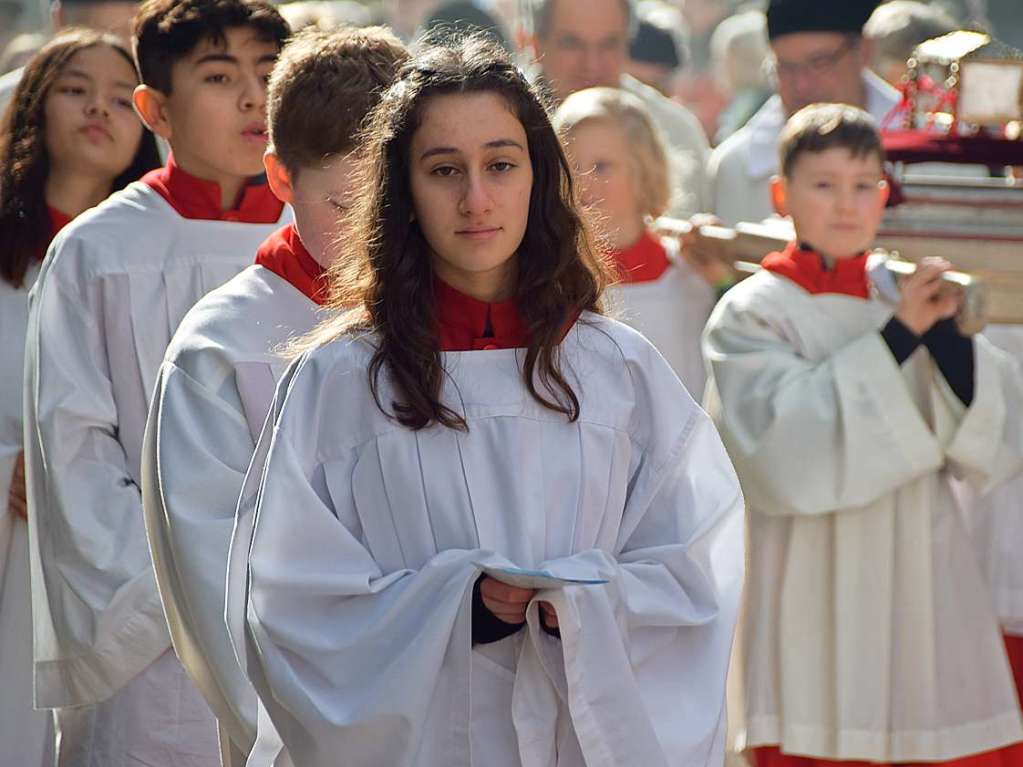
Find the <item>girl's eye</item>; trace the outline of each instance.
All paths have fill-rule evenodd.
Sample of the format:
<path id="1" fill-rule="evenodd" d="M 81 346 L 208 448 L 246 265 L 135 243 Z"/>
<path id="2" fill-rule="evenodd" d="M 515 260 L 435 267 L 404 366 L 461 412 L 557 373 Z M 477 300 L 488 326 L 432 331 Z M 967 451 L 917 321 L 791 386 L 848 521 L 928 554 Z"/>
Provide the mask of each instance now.
<path id="1" fill-rule="evenodd" d="M 815 188 L 824 190 L 831 189 L 833 185 L 829 182 L 819 181 L 814 184 Z"/>
<path id="2" fill-rule="evenodd" d="M 506 172 L 516 167 L 513 163 L 505 161 L 497 161 L 491 165 L 491 168 L 499 172 Z"/>
<path id="3" fill-rule="evenodd" d="M 229 80 L 225 74 L 213 74 L 209 75 L 205 78 L 205 82 L 212 84 L 222 84 L 227 82 Z"/>
<path id="4" fill-rule="evenodd" d="M 432 170 L 430 174 L 441 177 L 449 177 L 454 175 L 458 172 L 457 169 L 451 166 L 441 166 Z"/>
<path id="5" fill-rule="evenodd" d="M 82 95 L 85 93 L 85 89 L 79 86 L 74 86 L 71 85 L 67 86 L 63 86 L 57 91 L 64 94 L 77 95 Z"/>
<path id="6" fill-rule="evenodd" d="M 119 98 L 114 101 L 119 107 L 130 110 L 133 109 L 133 105 L 131 101 L 123 98 Z"/>

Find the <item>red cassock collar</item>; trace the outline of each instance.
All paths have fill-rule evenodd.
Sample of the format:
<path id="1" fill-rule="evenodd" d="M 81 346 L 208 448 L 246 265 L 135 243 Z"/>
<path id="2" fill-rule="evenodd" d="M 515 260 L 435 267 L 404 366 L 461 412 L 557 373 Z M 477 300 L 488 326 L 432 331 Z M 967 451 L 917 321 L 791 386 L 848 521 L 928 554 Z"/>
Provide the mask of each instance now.
<path id="1" fill-rule="evenodd" d="M 867 299 L 869 295 L 869 283 L 866 271 L 868 252 L 856 257 L 836 261 L 831 269 L 825 268 L 824 260 L 817 252 L 800 248 L 797 243 L 791 243 L 785 251 L 772 253 L 765 257 L 761 262 L 762 268 L 788 278 L 812 294 L 830 293 L 847 295 Z"/>
<path id="2" fill-rule="evenodd" d="M 221 193 L 219 184 L 193 176 L 177 166 L 172 154 L 164 167 L 156 169 L 144 175 L 141 181 L 159 193 L 180 215 L 186 219 L 224 221 L 259 224 L 276 223 L 280 218 L 284 204 L 274 196 L 263 176 L 253 177 L 245 187 L 235 209 L 221 210 Z"/>
<path id="3" fill-rule="evenodd" d="M 73 220 L 72 217 L 57 209 L 51 206 L 47 206 L 51 225 L 50 232 L 50 239 L 54 238 L 59 232 L 62 229 Z"/>
<path id="4" fill-rule="evenodd" d="M 435 314 L 441 351 L 465 351 L 528 347 L 530 336 L 515 300 L 489 303 L 475 299 L 457 290 L 435 277 L 434 286 Z"/>
<path id="5" fill-rule="evenodd" d="M 321 305 L 327 300 L 327 285 L 326 270 L 313 258 L 304 245 L 294 224 L 289 224 L 272 233 L 258 248 L 255 263 L 271 271 L 288 282 L 314 302 Z"/>
<path id="6" fill-rule="evenodd" d="M 612 256 L 618 268 L 620 283 L 638 283 L 655 281 L 661 277 L 670 265 L 666 250 L 658 238 L 648 231 L 644 231 L 639 240 L 628 248 L 613 251 Z"/>
<path id="7" fill-rule="evenodd" d="M 73 220 L 72 217 L 53 207 L 48 205 L 47 207 L 50 225 L 47 239 L 40 249 L 36 257 L 38 261 L 42 261 L 45 256 L 50 244 L 59 232 L 62 229 Z"/>

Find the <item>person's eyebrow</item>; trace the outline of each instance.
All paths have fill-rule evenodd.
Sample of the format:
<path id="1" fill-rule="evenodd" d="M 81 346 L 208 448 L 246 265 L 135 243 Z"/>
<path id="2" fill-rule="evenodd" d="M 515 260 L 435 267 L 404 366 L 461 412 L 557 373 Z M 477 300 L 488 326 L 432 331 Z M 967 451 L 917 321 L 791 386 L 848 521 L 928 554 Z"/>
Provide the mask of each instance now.
<path id="1" fill-rule="evenodd" d="M 513 139 L 505 138 L 490 141 L 483 144 L 483 148 L 488 149 L 513 147 L 525 152 L 522 145 Z M 423 152 L 420 159 L 423 160 L 440 155 L 458 154 L 461 151 L 456 148 L 440 146 L 441 147 L 434 147 Z"/>
<path id="2" fill-rule="evenodd" d="M 279 55 L 277 52 L 270 54 L 265 54 L 259 57 L 257 63 L 261 64 L 268 63 L 275 63 Z"/>
<path id="3" fill-rule="evenodd" d="M 239 62 L 236 56 L 225 53 L 212 52 L 204 55 L 197 59 L 194 66 L 199 66 L 206 63 L 223 63 L 238 64 Z"/>
<path id="4" fill-rule="evenodd" d="M 92 76 L 82 70 L 72 69 L 68 69 L 61 73 L 62 76 L 74 77 L 87 80 L 91 82 L 95 79 Z"/>
<path id="5" fill-rule="evenodd" d="M 483 146 L 488 149 L 497 148 L 505 148 L 509 147 L 516 148 L 522 151 L 525 151 L 524 147 L 518 142 L 512 139 L 506 138 L 502 138 L 485 143 Z"/>

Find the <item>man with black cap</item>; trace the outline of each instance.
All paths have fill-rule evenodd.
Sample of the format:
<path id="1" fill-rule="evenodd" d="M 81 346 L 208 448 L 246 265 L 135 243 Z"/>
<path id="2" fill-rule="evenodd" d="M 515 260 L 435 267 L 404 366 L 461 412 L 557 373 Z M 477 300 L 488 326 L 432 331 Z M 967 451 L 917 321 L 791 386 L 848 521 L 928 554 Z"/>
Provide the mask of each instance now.
<path id="1" fill-rule="evenodd" d="M 863 38 L 862 29 L 879 0 L 843 0 L 837 3 L 818 0 L 770 0 L 767 12 L 768 31 L 774 56 L 773 64 L 778 94 L 772 98 L 738 131 L 713 151 L 708 168 L 712 194 L 712 212 L 728 225 L 743 221 L 760 221 L 773 213 L 769 190 L 770 179 L 778 172 L 778 140 L 788 116 L 811 103 L 824 102 L 846 103 L 865 109 L 880 123 L 899 102 L 899 93 L 869 70 L 870 43 Z"/>
<path id="2" fill-rule="evenodd" d="M 70 26 L 91 28 L 101 32 L 109 32 L 121 37 L 126 43 L 130 40 L 131 23 L 138 5 L 137 0 L 53 0 L 50 7 L 51 26 L 55 32 Z M 23 70 L 19 68 L 3 75 L 0 79 L 0 114 L 4 110 L 21 78 Z"/>

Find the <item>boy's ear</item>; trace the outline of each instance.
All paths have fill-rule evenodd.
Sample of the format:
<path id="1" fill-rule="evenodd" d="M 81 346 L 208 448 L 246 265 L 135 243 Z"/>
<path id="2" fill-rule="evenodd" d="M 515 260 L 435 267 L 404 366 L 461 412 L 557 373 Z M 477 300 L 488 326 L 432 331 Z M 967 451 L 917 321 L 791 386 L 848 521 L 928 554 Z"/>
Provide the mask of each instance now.
<path id="1" fill-rule="evenodd" d="M 290 173 L 278 155 L 268 149 L 264 156 L 264 166 L 268 183 L 273 194 L 282 202 L 292 204 L 295 199 L 295 193 L 293 181 Z"/>
<path id="2" fill-rule="evenodd" d="M 784 177 L 778 176 L 773 176 L 770 182 L 770 192 L 772 204 L 775 211 L 778 215 L 784 217 L 788 215 L 787 206 L 787 185 Z"/>
<path id="3" fill-rule="evenodd" d="M 143 122 L 154 134 L 168 141 L 172 138 L 172 131 L 166 108 L 167 96 L 161 92 L 149 86 L 143 84 L 137 86 L 133 93 L 133 103 L 136 111 Z"/>
<path id="4" fill-rule="evenodd" d="M 880 206 L 882 209 L 886 207 L 891 194 L 891 185 L 885 180 L 879 181 L 879 194 Z"/>

